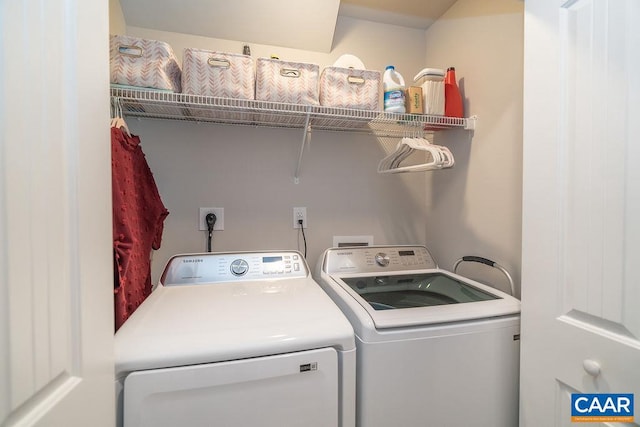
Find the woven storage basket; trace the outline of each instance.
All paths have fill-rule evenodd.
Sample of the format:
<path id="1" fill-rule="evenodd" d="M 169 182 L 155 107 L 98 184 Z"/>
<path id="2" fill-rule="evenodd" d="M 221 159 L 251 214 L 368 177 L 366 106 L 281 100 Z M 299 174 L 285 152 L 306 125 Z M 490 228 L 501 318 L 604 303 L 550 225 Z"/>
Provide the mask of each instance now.
<path id="1" fill-rule="evenodd" d="M 318 92 L 319 66 L 314 64 L 300 63 L 284 61 L 275 59 L 257 58 L 256 85 L 256 100 L 298 104 L 319 105 Z"/>
<path id="2" fill-rule="evenodd" d="M 255 93 L 255 68 L 254 61 L 250 56 L 198 49 L 188 48 L 184 50 L 182 80 L 182 89 L 184 93 L 190 94 L 240 99 L 254 99 Z"/>
<path id="3" fill-rule="evenodd" d="M 374 71 L 335 67 L 326 67 L 323 71 L 320 79 L 319 100 L 321 105 L 331 107 L 338 107 L 368 110 L 378 110 L 379 106 L 381 75 L 379 71 Z"/>
<path id="4" fill-rule="evenodd" d="M 129 36 L 110 35 L 110 83 L 133 86 L 166 90 L 181 92 L 181 70 L 171 47 L 168 43 Z"/>

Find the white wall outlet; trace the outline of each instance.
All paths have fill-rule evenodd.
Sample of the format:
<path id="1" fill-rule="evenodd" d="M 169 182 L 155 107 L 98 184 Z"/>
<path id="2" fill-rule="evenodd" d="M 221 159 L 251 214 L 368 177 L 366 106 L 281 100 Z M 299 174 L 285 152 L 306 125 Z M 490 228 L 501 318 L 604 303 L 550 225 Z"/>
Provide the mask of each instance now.
<path id="1" fill-rule="evenodd" d="M 303 221 L 302 227 L 307 230 L 308 226 L 306 207 L 294 207 L 293 210 L 293 228 L 301 228 L 299 223 L 299 219 Z"/>
<path id="2" fill-rule="evenodd" d="M 206 219 L 206 215 L 209 213 L 214 213 L 216 216 L 216 221 L 214 225 L 214 230 L 224 230 L 224 208 L 218 207 L 199 207 L 199 230 L 205 231 L 208 230 Z"/>

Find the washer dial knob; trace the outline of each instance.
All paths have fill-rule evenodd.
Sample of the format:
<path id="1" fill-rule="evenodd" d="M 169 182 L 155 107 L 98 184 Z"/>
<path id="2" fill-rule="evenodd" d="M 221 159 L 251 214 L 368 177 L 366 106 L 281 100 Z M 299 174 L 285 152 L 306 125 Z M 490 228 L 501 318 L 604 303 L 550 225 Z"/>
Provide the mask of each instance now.
<path id="1" fill-rule="evenodd" d="M 383 267 L 385 267 L 389 265 L 390 259 L 388 255 L 384 253 L 380 252 L 375 255 L 375 260 L 377 264 Z"/>
<path id="2" fill-rule="evenodd" d="M 231 264 L 230 269 L 231 273 L 235 275 L 236 276 L 241 276 L 247 273 L 249 266 L 247 262 L 243 259 L 235 259 Z"/>

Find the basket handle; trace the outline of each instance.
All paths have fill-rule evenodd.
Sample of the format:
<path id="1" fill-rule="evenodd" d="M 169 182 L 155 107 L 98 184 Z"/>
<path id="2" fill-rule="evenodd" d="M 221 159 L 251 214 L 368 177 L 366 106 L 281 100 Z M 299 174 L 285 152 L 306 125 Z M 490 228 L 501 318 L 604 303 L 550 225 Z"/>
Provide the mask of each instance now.
<path id="1" fill-rule="evenodd" d="M 347 77 L 347 82 L 350 84 L 358 85 L 362 85 L 366 82 L 365 78 L 358 76 L 353 76 L 351 75 Z"/>
<path id="2" fill-rule="evenodd" d="M 138 57 L 142 57 L 143 53 L 143 49 L 141 47 L 133 45 L 119 45 L 118 48 L 118 52 L 122 55 L 136 58 Z"/>
<path id="3" fill-rule="evenodd" d="M 280 71 L 280 75 L 284 77 L 293 78 L 299 78 L 301 73 L 300 74 L 300 70 L 291 68 L 281 68 Z"/>
<path id="4" fill-rule="evenodd" d="M 224 58 L 220 58 L 210 57 L 207 62 L 211 67 L 220 68 L 230 68 L 230 61 Z"/>

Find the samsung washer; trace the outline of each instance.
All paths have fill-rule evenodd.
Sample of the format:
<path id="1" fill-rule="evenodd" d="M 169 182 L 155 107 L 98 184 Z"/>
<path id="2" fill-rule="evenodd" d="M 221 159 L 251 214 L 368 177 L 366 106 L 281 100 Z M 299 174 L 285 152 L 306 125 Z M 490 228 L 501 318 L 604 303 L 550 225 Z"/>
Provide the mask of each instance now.
<path id="1" fill-rule="evenodd" d="M 357 350 L 356 424 L 363 427 L 414 426 L 439 427 L 512 427 L 518 425 L 518 399 L 520 304 L 518 300 L 493 288 L 438 268 L 428 250 L 422 246 L 379 246 L 372 247 L 334 248 L 327 250 L 319 261 L 316 279 L 347 316 L 355 330 Z"/>
<path id="2" fill-rule="evenodd" d="M 296 251 L 277 252 L 217 253 L 181 255 L 174 257 L 168 262 L 159 285 L 118 331 L 115 338 L 116 380 L 119 424 L 125 427 L 228 426 L 299 426 L 304 427 L 353 426 L 355 422 L 355 346 L 353 330 L 347 319 L 311 277 L 305 259 Z"/>

